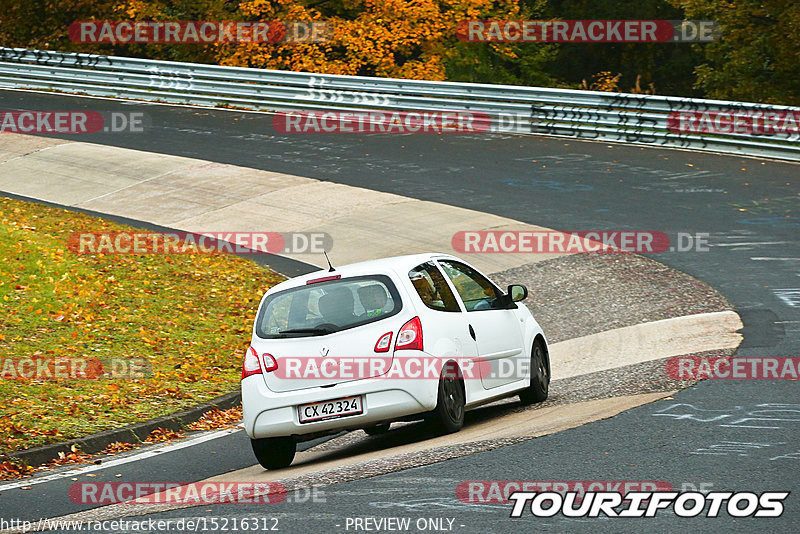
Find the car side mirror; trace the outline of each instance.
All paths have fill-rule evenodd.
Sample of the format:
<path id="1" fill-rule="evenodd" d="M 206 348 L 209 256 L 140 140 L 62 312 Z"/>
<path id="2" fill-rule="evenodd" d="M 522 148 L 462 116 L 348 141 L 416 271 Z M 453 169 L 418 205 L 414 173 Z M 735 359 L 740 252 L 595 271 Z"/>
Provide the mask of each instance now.
<path id="1" fill-rule="evenodd" d="M 525 285 L 519 284 L 508 285 L 507 295 L 510 297 L 511 302 L 520 302 L 528 297 L 528 291 Z"/>

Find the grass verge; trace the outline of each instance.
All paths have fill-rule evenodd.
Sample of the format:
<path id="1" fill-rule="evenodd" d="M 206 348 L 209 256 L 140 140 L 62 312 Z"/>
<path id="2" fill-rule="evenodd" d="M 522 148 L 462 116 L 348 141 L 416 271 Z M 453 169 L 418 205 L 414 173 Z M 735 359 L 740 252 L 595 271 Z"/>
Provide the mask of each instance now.
<path id="1" fill-rule="evenodd" d="M 68 251 L 66 244 L 71 233 L 133 230 L 126 226 L 65 210 L 0 197 L 0 339 L 0 370 L 17 369 L 21 359 L 50 363 L 56 358 L 71 358 L 86 361 L 143 361 L 151 372 L 140 378 L 0 378 L 0 454 L 78 437 L 175 412 L 237 389 L 240 382 L 241 364 L 258 302 L 265 291 L 284 277 L 250 261 L 230 255 L 79 255 Z"/>

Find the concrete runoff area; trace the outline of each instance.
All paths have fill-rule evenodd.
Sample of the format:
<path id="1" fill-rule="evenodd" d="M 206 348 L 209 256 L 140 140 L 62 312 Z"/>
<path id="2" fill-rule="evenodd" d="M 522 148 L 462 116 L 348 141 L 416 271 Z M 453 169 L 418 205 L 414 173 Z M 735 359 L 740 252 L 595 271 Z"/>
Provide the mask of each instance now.
<path id="1" fill-rule="evenodd" d="M 190 232 L 317 232 L 330 234 L 334 245 L 329 254 L 334 264 L 342 265 L 375 258 L 426 252 L 455 253 L 450 242 L 454 233 L 464 230 L 544 231 L 548 229 L 472 210 L 303 177 L 193 159 L 115 147 L 4 133 L 0 138 L 0 190 L 15 194 L 108 214 L 135 219 Z M 484 272 L 497 272 L 564 254 L 500 254 L 469 255 L 469 261 Z M 326 265 L 322 254 L 286 254 L 285 256 L 322 267 Z"/>
<path id="2" fill-rule="evenodd" d="M 732 311 L 722 311 L 673 318 L 614 329 L 553 344 L 550 351 L 552 374 L 553 379 L 561 379 L 653 360 L 699 352 L 735 348 L 741 343 L 742 337 L 737 331 L 744 327 L 738 315 Z"/>

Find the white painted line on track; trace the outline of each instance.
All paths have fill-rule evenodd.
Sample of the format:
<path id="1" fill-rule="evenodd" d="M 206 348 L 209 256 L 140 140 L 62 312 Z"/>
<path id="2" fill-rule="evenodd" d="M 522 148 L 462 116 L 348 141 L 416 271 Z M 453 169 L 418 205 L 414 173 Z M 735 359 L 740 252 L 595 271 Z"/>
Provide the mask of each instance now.
<path id="1" fill-rule="evenodd" d="M 101 464 L 94 464 L 66 471 L 18 481 L 12 483 L 0 485 L 0 492 L 45 483 L 64 478 L 72 477 L 149 458 L 196 445 L 242 431 L 242 429 L 237 427 L 202 434 L 193 438 L 144 451 L 140 453 L 105 461 Z"/>
<path id="2" fill-rule="evenodd" d="M 744 242 L 734 243 L 716 244 L 712 244 L 709 246 L 720 247 L 739 247 L 743 246 L 764 245 L 768 245 L 785 244 L 790 242 L 784 241 L 766 241 L 762 242 Z"/>

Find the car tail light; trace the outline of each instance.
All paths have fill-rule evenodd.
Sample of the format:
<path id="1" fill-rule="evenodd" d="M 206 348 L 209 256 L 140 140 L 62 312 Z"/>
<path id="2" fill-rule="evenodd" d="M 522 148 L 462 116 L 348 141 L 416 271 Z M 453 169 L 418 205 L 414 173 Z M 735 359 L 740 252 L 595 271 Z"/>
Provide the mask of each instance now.
<path id="1" fill-rule="evenodd" d="M 376 343 L 374 350 L 376 352 L 388 352 L 391 343 L 392 337 L 392 332 L 390 331 L 380 337 Z"/>
<path id="2" fill-rule="evenodd" d="M 263 353 L 264 367 L 264 372 L 270 372 L 275 370 L 278 368 L 278 364 L 276 360 L 272 355 L 268 353 Z"/>
<path id="3" fill-rule="evenodd" d="M 395 350 L 411 349 L 423 351 L 423 337 L 421 323 L 419 317 L 415 317 L 403 325 L 398 334 Z"/>
<path id="4" fill-rule="evenodd" d="M 262 371 L 258 356 L 254 348 L 251 345 L 247 350 L 244 357 L 242 371 L 242 379 L 255 374 L 262 374 Z"/>

